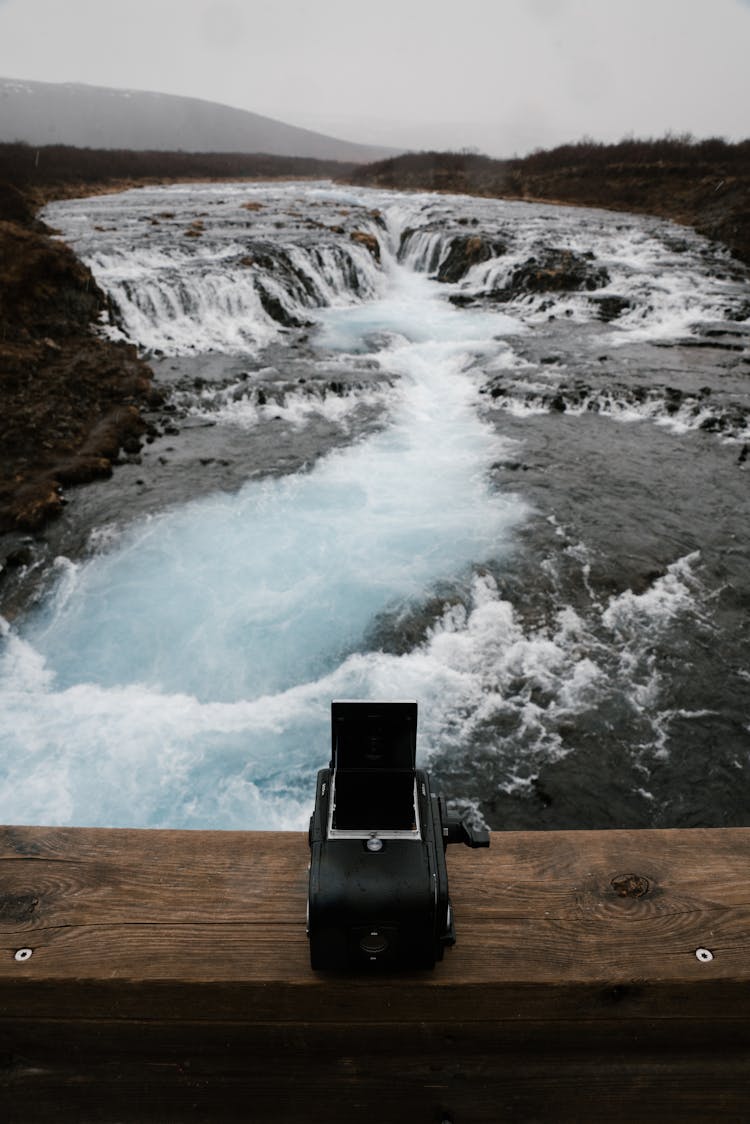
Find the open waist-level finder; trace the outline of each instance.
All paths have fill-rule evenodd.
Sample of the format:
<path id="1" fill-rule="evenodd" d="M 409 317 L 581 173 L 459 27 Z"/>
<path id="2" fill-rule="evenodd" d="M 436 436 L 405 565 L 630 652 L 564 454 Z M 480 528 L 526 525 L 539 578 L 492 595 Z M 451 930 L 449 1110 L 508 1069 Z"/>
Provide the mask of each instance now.
<path id="1" fill-rule="evenodd" d="M 442 797 L 432 792 L 428 772 L 416 768 L 417 703 L 412 701 L 333 701 L 331 714 L 332 752 L 330 766 L 318 773 L 314 813 L 310 825 L 311 862 L 309 879 L 308 932 L 313 969 L 371 969 L 376 966 L 430 968 L 443 957 L 444 948 L 456 942 L 449 894 L 445 850 L 449 843 L 462 842 L 471 847 L 489 847 L 489 832 L 473 829 L 460 818 L 447 816 Z"/>

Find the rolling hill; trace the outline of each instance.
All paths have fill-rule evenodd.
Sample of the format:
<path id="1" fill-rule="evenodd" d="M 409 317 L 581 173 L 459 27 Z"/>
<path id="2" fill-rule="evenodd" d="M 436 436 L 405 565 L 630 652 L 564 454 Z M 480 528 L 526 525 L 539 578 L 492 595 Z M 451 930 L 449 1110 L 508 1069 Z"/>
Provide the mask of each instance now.
<path id="1" fill-rule="evenodd" d="M 87 148 L 198 152 L 262 153 L 362 163 L 386 158 L 401 150 L 356 144 L 296 127 L 251 112 L 199 99 L 158 93 L 90 86 L 76 83 L 50 83 L 0 78 L 0 142 L 23 141 L 33 145 L 61 144 Z"/>

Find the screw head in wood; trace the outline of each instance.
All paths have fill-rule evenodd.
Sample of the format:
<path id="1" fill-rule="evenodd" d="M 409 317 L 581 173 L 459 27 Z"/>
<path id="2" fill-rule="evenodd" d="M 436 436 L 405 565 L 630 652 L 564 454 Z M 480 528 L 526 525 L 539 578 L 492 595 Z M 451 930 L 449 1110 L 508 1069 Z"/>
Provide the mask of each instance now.
<path id="1" fill-rule="evenodd" d="M 21 948 L 16 951 L 14 955 L 14 959 L 19 962 L 23 962 L 29 960 L 33 954 L 33 950 L 29 948 Z"/>
<path id="2" fill-rule="evenodd" d="M 703 963 L 708 963 L 714 959 L 713 953 L 709 949 L 701 947 L 695 950 L 695 955 L 698 960 Z"/>

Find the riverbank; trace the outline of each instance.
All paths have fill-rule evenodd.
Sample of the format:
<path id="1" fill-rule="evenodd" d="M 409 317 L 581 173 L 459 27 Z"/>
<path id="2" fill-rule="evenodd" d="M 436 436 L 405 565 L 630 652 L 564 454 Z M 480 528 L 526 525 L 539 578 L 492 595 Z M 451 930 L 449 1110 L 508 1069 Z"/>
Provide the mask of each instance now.
<path id="1" fill-rule="evenodd" d="M 25 194 L 6 184 L 0 192 L 0 366 L 3 406 L 0 433 L 0 532 L 37 530 L 62 510 L 65 487 L 109 475 L 121 448 L 135 449 L 145 428 L 141 409 L 155 402 L 150 370 L 132 345 L 110 342 L 94 334 L 95 325 L 108 304 L 88 269 L 34 217 L 34 202 Z"/>

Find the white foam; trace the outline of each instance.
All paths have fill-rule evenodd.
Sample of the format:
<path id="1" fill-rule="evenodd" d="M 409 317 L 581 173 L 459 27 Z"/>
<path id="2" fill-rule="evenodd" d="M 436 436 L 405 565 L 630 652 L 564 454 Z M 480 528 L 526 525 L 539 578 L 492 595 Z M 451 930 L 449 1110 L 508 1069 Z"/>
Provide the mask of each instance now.
<path id="1" fill-rule="evenodd" d="M 629 590 L 611 599 L 602 616 L 603 623 L 623 642 L 643 633 L 644 622 L 666 622 L 694 604 L 696 580 L 694 570 L 700 560 L 700 552 L 693 552 L 670 565 L 664 575 L 656 580 L 650 588 L 638 595 Z"/>
<path id="2" fill-rule="evenodd" d="M 193 405 L 188 412 L 193 416 L 206 418 L 248 429 L 273 419 L 278 419 L 297 429 L 302 429 L 315 417 L 322 418 L 346 431 L 357 413 L 362 409 L 383 410 L 392 402 L 394 391 L 389 387 L 376 387 L 371 390 L 356 389 L 338 394 L 324 388 L 316 392 L 280 392 L 278 398 L 270 394 L 262 405 L 253 390 L 245 388 L 244 393 L 238 394 L 236 389 L 228 391 L 221 404 L 208 391 L 206 403 Z"/>
<path id="3" fill-rule="evenodd" d="M 666 730 L 676 713 L 663 708 L 649 651 L 681 612 L 695 612 L 695 555 L 679 561 L 644 594 L 623 593 L 585 619 L 568 606 L 545 624 L 527 630 L 490 575 L 476 574 L 467 604 L 449 606 L 419 646 L 407 653 L 353 652 L 323 672 L 257 698 L 223 702 L 136 683 L 109 687 L 83 682 L 61 688 L 37 650 L 13 635 L 3 674 L 5 694 L 0 720 L 0 736 L 7 750 L 0 779 L 0 807 L 6 821 L 302 829 L 311 806 L 314 771 L 326 763 L 329 742 L 328 707 L 334 697 L 413 697 L 420 700 L 420 760 L 425 763 L 458 750 L 486 732 L 505 765 L 504 791 L 528 788 L 541 765 L 567 753 L 559 732 L 565 723 L 623 693 L 651 733 L 651 755 L 665 752 Z M 200 660 L 200 648 L 191 647 L 188 657 Z"/>
<path id="4" fill-rule="evenodd" d="M 718 436 L 723 443 L 736 443 L 746 441 L 750 435 L 750 422 L 723 418 L 721 403 L 694 395 L 685 395 L 676 409 L 660 390 L 652 390 L 649 396 L 639 402 L 627 398 L 627 389 L 621 391 L 599 390 L 565 402 L 565 413 L 572 418 L 592 414 L 625 424 L 649 421 L 679 435 L 707 428 L 714 419 L 721 419 L 722 428 L 718 429 Z M 515 378 L 504 393 L 495 397 L 487 394 L 482 407 L 488 411 L 499 410 L 520 418 L 550 413 L 556 407 L 551 404 L 555 386 Z"/>
<path id="5" fill-rule="evenodd" d="M 424 196 L 420 207 L 409 216 L 409 238 L 402 257 L 412 268 L 435 271 L 448 254 L 453 238 L 466 236 L 466 229 L 458 230 L 454 223 L 456 213 L 474 213 L 482 221 L 471 233 L 506 245 L 503 252 L 471 267 L 459 283 L 445 286 L 445 290 L 471 296 L 506 289 L 515 271 L 551 248 L 592 256 L 592 265 L 606 267 L 610 280 L 593 291 L 519 293 L 503 307 L 527 325 L 544 324 L 552 313 L 577 323 L 598 319 L 598 299 L 610 296 L 622 297 L 631 304 L 618 318 L 604 342 L 609 346 L 641 341 L 672 341 L 692 335 L 704 320 L 724 320 L 727 303 L 738 295 L 739 287 L 733 279 L 712 275 L 701 255 L 707 243 L 696 233 L 663 221 L 619 213 L 615 222 L 611 213 L 583 208 L 542 206 L 501 201 L 487 202 L 445 197 L 439 202 Z M 672 246 L 676 239 L 684 248 L 678 254 Z"/>

